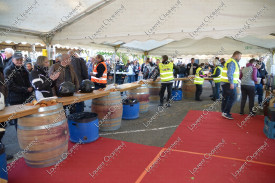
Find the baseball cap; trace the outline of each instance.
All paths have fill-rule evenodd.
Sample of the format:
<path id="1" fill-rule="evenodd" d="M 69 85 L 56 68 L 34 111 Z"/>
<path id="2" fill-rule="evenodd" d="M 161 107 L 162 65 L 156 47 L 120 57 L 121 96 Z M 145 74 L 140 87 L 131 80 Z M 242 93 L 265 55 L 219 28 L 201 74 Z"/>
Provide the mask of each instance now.
<path id="1" fill-rule="evenodd" d="M 23 57 L 22 53 L 14 53 L 13 57 L 11 58 L 19 59 L 23 59 Z"/>

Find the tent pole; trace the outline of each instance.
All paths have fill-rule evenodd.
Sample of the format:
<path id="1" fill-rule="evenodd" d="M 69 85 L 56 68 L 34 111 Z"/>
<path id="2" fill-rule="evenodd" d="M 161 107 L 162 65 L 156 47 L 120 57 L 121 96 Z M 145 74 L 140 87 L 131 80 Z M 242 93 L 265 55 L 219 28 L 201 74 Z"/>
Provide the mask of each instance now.
<path id="1" fill-rule="evenodd" d="M 114 79 L 113 84 L 115 84 L 116 78 L 116 61 L 115 57 L 116 59 L 117 50 L 119 49 L 120 45 L 118 45 L 114 47 L 115 49 L 114 63 L 114 78 L 113 76 Z"/>

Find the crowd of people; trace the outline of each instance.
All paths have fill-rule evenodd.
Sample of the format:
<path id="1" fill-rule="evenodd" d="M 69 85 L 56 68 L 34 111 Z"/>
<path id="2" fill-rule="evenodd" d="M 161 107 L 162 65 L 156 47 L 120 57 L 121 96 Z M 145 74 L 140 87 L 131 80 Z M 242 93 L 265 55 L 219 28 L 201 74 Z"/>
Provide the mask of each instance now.
<path id="1" fill-rule="evenodd" d="M 248 96 L 249 99 L 249 110 L 251 115 L 256 115 L 253 110 L 255 93 L 258 97 L 258 102 L 261 108 L 263 99 L 263 87 L 267 73 L 262 58 L 258 60 L 252 58 L 244 68 L 240 68 L 239 63 L 242 54 L 238 51 L 234 52 L 231 58 L 227 60 L 216 57 L 212 65 L 208 63 L 196 63 L 194 57 L 187 65 L 180 63 L 176 65 L 169 59 L 167 55 L 163 55 L 161 62 L 158 58 L 154 64 L 150 58 L 147 58 L 146 62 L 140 65 L 138 60 L 130 61 L 125 65 L 118 60 L 114 69 L 111 66 L 110 60 L 105 60 L 101 54 L 95 57 L 91 57 L 87 63 L 76 52 L 71 50 L 68 53 L 57 56 L 52 67 L 46 56 L 39 56 L 34 66 L 25 55 L 25 57 L 20 53 L 15 53 L 13 49 L 7 47 L 4 54 L 0 56 L 0 86 L 1 92 L 4 96 L 6 105 L 11 105 L 22 104 L 29 98 L 34 95 L 37 100 L 47 97 L 57 96 L 62 83 L 67 82 L 73 83 L 76 92 L 78 91 L 80 84 L 83 80 L 91 80 L 94 84 L 96 89 L 104 88 L 106 87 L 109 76 L 113 77 L 113 71 L 116 70 L 115 83 L 123 85 L 126 75 L 128 79 L 128 84 L 142 79 L 150 79 L 155 81 L 159 76 L 161 80 L 160 99 L 160 106 L 166 105 L 170 107 L 172 88 L 178 88 L 181 81 L 175 82 L 174 78 L 192 77 L 196 86 L 195 101 L 201 101 L 201 96 L 203 88 L 202 86 L 206 77 L 214 79 L 209 81 L 213 89 L 212 100 L 222 100 L 222 104 L 221 108 L 222 112 L 222 116 L 228 119 L 233 119 L 231 113 L 231 109 L 236 99 L 236 89 L 238 84 L 241 83 L 241 90 L 242 96 L 240 114 L 244 114 L 244 108 Z M 84 101 L 76 104 L 80 110 L 79 112 L 84 110 Z M 17 120 L 15 119 L 9 123 L 14 124 L 17 130 Z M 164 95 L 166 89 L 167 91 L 166 104 Z M 1 123 L 4 128 L 5 123 Z M 222 90 L 222 99 L 220 96 Z"/>

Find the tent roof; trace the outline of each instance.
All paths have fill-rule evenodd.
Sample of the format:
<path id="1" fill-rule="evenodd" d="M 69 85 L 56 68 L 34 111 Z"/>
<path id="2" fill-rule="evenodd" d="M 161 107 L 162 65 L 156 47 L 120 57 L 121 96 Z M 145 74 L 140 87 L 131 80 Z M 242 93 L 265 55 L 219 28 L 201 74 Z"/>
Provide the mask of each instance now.
<path id="1" fill-rule="evenodd" d="M 239 42 L 241 47 L 243 42 L 248 43 L 265 48 L 275 48 L 275 36 L 269 35 L 275 32 L 275 0 L 269 0 L 262 1 L 254 0 L 204 0 L 206 1 L 196 0 L 189 1 L 179 0 L 168 1 L 164 0 L 133 0 L 129 1 L 117 0 L 83 0 L 79 1 L 67 0 L 50 0 L 44 1 L 36 0 L 18 1 L 2 0 L 0 3 L 0 41 L 12 40 L 18 42 L 22 41 L 30 43 L 41 43 L 46 42 L 45 35 L 54 35 L 51 43 L 75 47 L 78 46 L 86 48 L 101 48 L 114 50 L 112 46 L 123 43 L 120 48 L 125 48 L 143 51 L 148 51 L 181 40 L 189 42 L 192 38 L 191 44 L 195 45 L 200 42 L 205 38 L 221 39 L 220 43 L 224 37 L 231 37 L 242 42 Z M 206 52 L 214 54 L 215 50 L 208 50 Z M 156 49 L 151 52 L 156 54 Z M 192 52 L 196 51 L 195 47 Z"/>

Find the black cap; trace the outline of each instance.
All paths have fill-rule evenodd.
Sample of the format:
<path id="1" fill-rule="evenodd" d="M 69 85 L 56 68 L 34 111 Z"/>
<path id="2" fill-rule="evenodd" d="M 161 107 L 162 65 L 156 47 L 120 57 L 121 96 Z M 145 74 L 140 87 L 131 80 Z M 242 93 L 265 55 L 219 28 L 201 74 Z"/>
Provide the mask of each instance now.
<path id="1" fill-rule="evenodd" d="M 14 53 L 13 57 L 11 58 L 19 59 L 23 59 L 23 57 L 22 53 Z"/>

